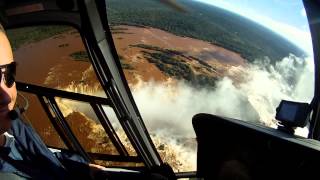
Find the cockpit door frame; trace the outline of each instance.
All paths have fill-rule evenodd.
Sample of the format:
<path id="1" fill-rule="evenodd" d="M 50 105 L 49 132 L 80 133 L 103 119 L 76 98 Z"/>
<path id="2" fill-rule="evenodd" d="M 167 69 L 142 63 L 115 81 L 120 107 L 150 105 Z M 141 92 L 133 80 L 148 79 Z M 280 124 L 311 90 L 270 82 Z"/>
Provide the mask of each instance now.
<path id="1" fill-rule="evenodd" d="M 312 39 L 314 58 L 315 83 L 314 88 L 314 97 L 311 103 L 312 109 L 313 111 L 311 120 L 309 128 L 309 133 L 308 138 L 317 139 L 315 140 L 320 140 L 320 106 L 319 102 L 320 98 L 320 72 L 319 68 L 320 62 L 320 28 L 320 2 L 318 1 L 307 0 L 303 0 L 304 5 L 308 19 Z"/>
<path id="2" fill-rule="evenodd" d="M 123 72 L 118 57 L 107 21 L 106 12 L 100 12 L 106 4 L 100 2 L 98 6 L 103 7 L 98 10 L 97 0 L 87 0 L 85 1 L 78 1 L 78 4 L 82 21 L 85 25 L 84 31 L 88 39 L 89 48 L 92 56 L 92 63 L 102 86 L 105 91 L 111 99 L 115 106 L 115 112 L 123 128 L 128 135 L 128 137 L 135 148 L 144 161 L 146 166 L 150 168 L 163 165 L 163 163 L 157 151 L 143 122 L 140 114 L 134 101 Z"/>

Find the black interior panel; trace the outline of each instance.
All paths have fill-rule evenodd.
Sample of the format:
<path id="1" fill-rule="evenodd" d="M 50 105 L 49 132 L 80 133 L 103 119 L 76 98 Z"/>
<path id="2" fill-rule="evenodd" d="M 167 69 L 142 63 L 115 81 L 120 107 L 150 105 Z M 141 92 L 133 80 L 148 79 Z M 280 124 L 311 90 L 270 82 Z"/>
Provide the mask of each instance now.
<path id="1" fill-rule="evenodd" d="M 313 179 L 319 177 L 320 157 L 320 143 L 317 141 L 287 134 L 278 130 L 252 123 L 208 114 L 198 114 L 193 117 L 193 124 L 197 138 L 198 143 L 197 166 L 197 176 L 207 179 L 243 179 L 260 180 L 283 179 Z"/>

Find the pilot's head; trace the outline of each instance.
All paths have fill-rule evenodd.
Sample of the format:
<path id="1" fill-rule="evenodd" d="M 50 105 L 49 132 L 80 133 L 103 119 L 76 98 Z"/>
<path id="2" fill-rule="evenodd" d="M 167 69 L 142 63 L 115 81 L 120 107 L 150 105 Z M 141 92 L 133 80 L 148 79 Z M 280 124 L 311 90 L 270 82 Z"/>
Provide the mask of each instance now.
<path id="1" fill-rule="evenodd" d="M 15 103 L 17 95 L 17 93 L 16 86 L 14 81 L 15 69 L 15 65 L 13 62 L 13 55 L 11 47 L 7 37 L 3 28 L 0 23 L 0 67 L 1 73 L 0 98 L 0 135 L 1 135 L 8 130 L 11 126 L 11 121 L 8 116 L 8 112 L 14 108 Z"/>

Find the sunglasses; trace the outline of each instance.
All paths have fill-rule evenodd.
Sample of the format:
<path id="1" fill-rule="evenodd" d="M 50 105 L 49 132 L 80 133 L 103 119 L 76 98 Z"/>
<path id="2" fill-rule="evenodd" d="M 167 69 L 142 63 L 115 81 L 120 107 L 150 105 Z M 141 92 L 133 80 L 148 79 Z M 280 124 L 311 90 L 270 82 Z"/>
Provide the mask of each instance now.
<path id="1" fill-rule="evenodd" d="M 15 62 L 11 62 L 13 63 L 2 65 L 0 65 L 0 72 L 1 70 L 0 77 L 0 84 L 2 80 L 3 78 L 4 80 L 4 82 L 7 87 L 10 88 L 12 87 L 15 81 L 16 69 L 16 64 Z"/>

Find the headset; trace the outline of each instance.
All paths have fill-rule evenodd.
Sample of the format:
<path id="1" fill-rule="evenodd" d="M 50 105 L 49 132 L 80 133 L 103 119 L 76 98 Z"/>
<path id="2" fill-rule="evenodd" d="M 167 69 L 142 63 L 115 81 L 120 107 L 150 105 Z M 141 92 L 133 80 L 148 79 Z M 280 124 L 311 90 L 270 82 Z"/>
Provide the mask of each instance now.
<path id="1" fill-rule="evenodd" d="M 28 109 L 29 105 L 28 99 L 20 93 L 18 92 L 17 94 L 24 100 L 25 104 L 23 107 L 19 107 L 9 111 L 8 114 L 10 120 L 14 120 L 18 118 L 19 116 L 18 110 L 21 113 L 25 112 Z"/>

